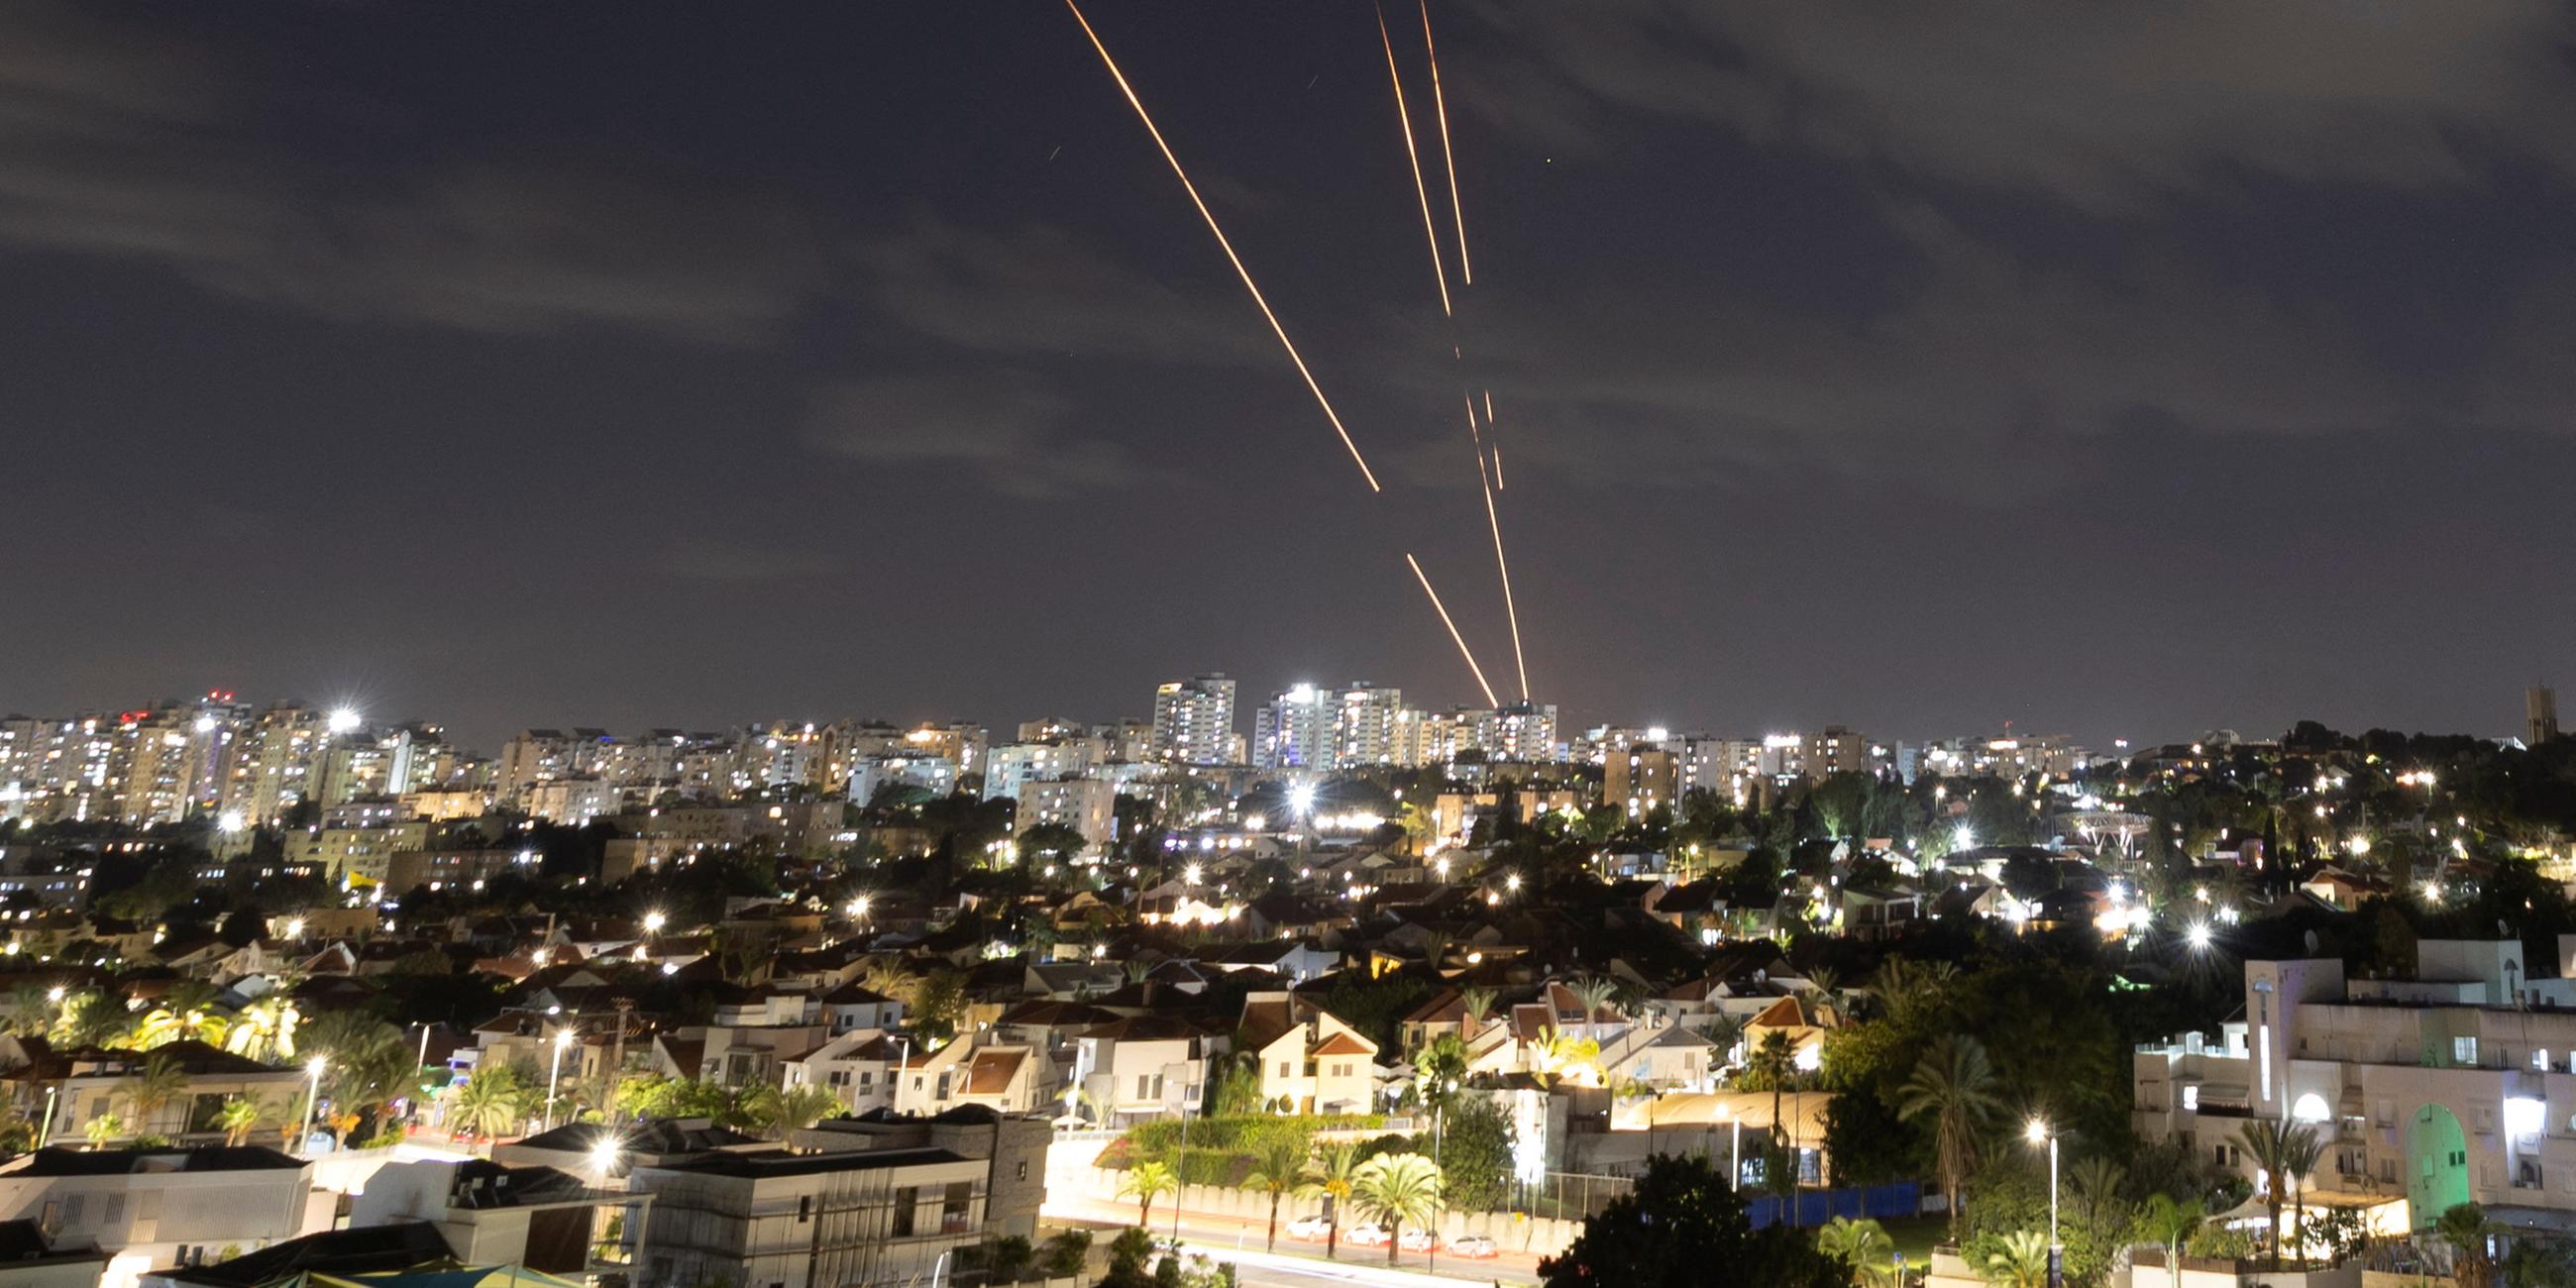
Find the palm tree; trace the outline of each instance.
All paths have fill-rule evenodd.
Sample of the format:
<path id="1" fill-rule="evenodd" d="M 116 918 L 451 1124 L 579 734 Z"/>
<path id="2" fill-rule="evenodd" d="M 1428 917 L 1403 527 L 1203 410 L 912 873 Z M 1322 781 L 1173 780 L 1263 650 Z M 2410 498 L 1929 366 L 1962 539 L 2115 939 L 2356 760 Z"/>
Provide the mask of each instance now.
<path id="1" fill-rule="evenodd" d="M 824 1088 L 808 1083 L 786 1089 L 764 1088 L 754 1102 L 754 1110 L 768 1132 L 783 1138 L 789 1131 L 807 1129 L 841 1108 L 840 1101 Z"/>
<path id="2" fill-rule="evenodd" d="M 1326 1199 L 1328 1206 L 1328 1260 L 1336 1255 L 1338 1228 L 1342 1207 L 1353 1195 L 1359 1166 L 1356 1141 L 1329 1141 L 1320 1143 L 1303 1172 L 1296 1193 L 1301 1197 Z"/>
<path id="3" fill-rule="evenodd" d="M 1461 1038 L 1472 1038 L 1490 1014 L 1497 1000 L 1496 990 L 1483 985 L 1470 985 L 1461 990 L 1460 999 L 1463 1015 Z"/>
<path id="4" fill-rule="evenodd" d="M 1361 1165 L 1354 1178 L 1353 1201 L 1383 1224 L 1388 1238 L 1388 1261 L 1391 1267 L 1396 1262 L 1400 1232 L 1404 1224 L 1427 1225 L 1435 1218 L 1440 1206 L 1441 1171 L 1431 1160 L 1417 1154 L 1380 1154 Z"/>
<path id="5" fill-rule="evenodd" d="M 1534 1067 L 1532 1071 L 1544 1084 L 1561 1073 L 1572 1073 L 1587 1067 L 1592 1068 L 1597 1079 L 1598 1069 L 1599 1045 L 1594 1039 L 1574 1036 L 1550 1026 L 1543 1028 L 1531 1051 Z"/>
<path id="6" fill-rule="evenodd" d="M 9 995 L 5 1021 L 0 1021 L 0 1031 L 23 1036 L 40 1035 L 49 1030 L 54 1022 L 55 1003 L 44 985 L 30 982 L 14 986 Z"/>
<path id="7" fill-rule="evenodd" d="M 1830 968 L 1821 966 L 1807 972 L 1808 987 L 1801 1000 L 1820 1012 L 1830 1012 L 1837 1025 L 1845 1018 L 1848 1002 L 1839 974 Z"/>
<path id="8" fill-rule="evenodd" d="M 1616 982 L 1603 977 L 1586 975 L 1578 977 L 1562 985 L 1583 1010 L 1581 1022 L 1589 1033 L 1598 1012 L 1606 1007 L 1617 989 Z"/>
<path id="9" fill-rule="evenodd" d="M 129 1038 L 135 1019 L 121 998 L 99 991 L 88 991 L 69 999 L 63 1006 L 55 1026 L 55 1037 L 62 1045 L 74 1048 L 120 1046 Z"/>
<path id="10" fill-rule="evenodd" d="M 269 1064 L 290 1060 L 296 1052 L 296 1031 L 300 1018 L 295 1007 L 281 992 L 271 992 L 244 1005 L 230 1023 L 222 1045 L 232 1053 Z"/>
<path id="11" fill-rule="evenodd" d="M 2283 1131 L 2281 1164 L 2291 1187 L 2293 1210 L 2291 1240 L 2294 1252 L 2304 1265 L 2306 1255 L 2305 1213 L 2304 1202 L 2306 1180 L 2315 1172 L 2321 1157 L 2323 1142 L 2314 1124 L 2298 1124 Z"/>
<path id="12" fill-rule="evenodd" d="M 1954 1034 L 1943 1037 L 1933 1045 L 1898 1092 L 1896 1106 L 1900 1119 L 1910 1121 L 1929 1116 L 1934 1124 L 1937 1168 L 1946 1197 L 1953 1235 L 1960 1231 L 1963 1214 L 1960 1196 L 1962 1183 L 1975 1167 L 1978 1138 L 2005 1109 L 1994 1070 L 1983 1046 L 1972 1037 Z"/>
<path id="13" fill-rule="evenodd" d="M 494 1072 L 473 1076 L 453 1093 L 449 1111 L 451 1126 L 493 1138 L 506 1134 L 518 1124 L 526 1110 L 526 1089 L 519 1087 L 513 1078 Z"/>
<path id="14" fill-rule="evenodd" d="M 920 981 L 902 966 L 898 959 L 890 957 L 871 957 L 862 968 L 859 981 L 863 988 L 901 1003 L 909 1010 Z"/>
<path id="15" fill-rule="evenodd" d="M 1775 1136 L 1785 1139 L 1781 1114 L 1782 1093 L 1795 1068 L 1795 1049 L 1793 1040 L 1785 1030 L 1774 1029 L 1767 1032 L 1748 1056 L 1746 1073 L 1766 1083 L 1773 1094 L 1771 1128 Z"/>
<path id="16" fill-rule="evenodd" d="M 2298 1148 L 2291 1139 L 2293 1132 L 2306 1130 L 2270 1120 L 2255 1120 L 2239 1130 L 2236 1139 L 2238 1146 L 2260 1169 L 2263 1184 L 2261 1196 L 2266 1208 L 2270 1268 L 2278 1271 L 2281 1259 L 2280 1214 L 2289 1189 L 2288 1170 Z"/>
<path id="17" fill-rule="evenodd" d="M 2103 1227 L 2105 1215 L 2126 1179 L 2126 1170 L 2106 1156 L 2092 1155 L 2076 1161 L 2068 1170 L 2067 1179 L 2086 1224 L 2098 1228 Z"/>
<path id="18" fill-rule="evenodd" d="M 2474 1203 L 2462 1203 L 2445 1210 L 2434 1224 L 2434 1231 L 2456 1251 L 2455 1275 L 2459 1288 L 2485 1288 L 2492 1280 L 2493 1264 L 2488 1252 L 2488 1240 L 2494 1229 L 2481 1207 Z"/>
<path id="19" fill-rule="evenodd" d="M 327 1059 L 326 1075 L 335 1103 L 364 1114 L 385 1105 L 409 1089 L 417 1074 L 416 1051 L 399 1028 L 364 1012 L 351 1010 L 326 1013 L 305 1026 L 302 1045 Z"/>
<path id="20" fill-rule="evenodd" d="M 1845 1264 L 1863 1284 L 1880 1284 L 1892 1280 L 1894 1273 L 1892 1240 L 1878 1221 L 1865 1218 L 1857 1221 L 1837 1216 L 1817 1232 L 1818 1250 Z"/>
<path id="21" fill-rule="evenodd" d="M 89 1140 L 93 1151 L 102 1150 L 107 1142 L 122 1133 L 124 1126 L 122 1119 L 112 1113 L 97 1116 L 84 1126 L 83 1134 Z"/>
<path id="22" fill-rule="evenodd" d="M 1141 1162 L 1130 1170 L 1117 1191 L 1117 1196 L 1123 1198 L 1134 1197 L 1139 1203 L 1138 1229 L 1144 1229 L 1150 1222 L 1150 1207 L 1155 1198 L 1166 1193 L 1176 1193 L 1179 1187 L 1178 1179 L 1167 1165 L 1157 1161 Z"/>
<path id="23" fill-rule="evenodd" d="M 138 1131 L 151 1131 L 155 1117 L 161 1109 L 186 1096 L 190 1083 L 189 1075 L 173 1057 L 157 1053 L 148 1057 L 127 1082 L 127 1098 Z"/>
<path id="24" fill-rule="evenodd" d="M 2017 1231 L 2002 1236 L 2001 1249 L 1989 1254 L 1983 1278 L 1998 1288 L 2047 1288 L 2049 1245 L 2046 1234 L 2036 1231 Z"/>
<path id="25" fill-rule="evenodd" d="M 1281 1199 L 1298 1189 L 1301 1183 L 1301 1173 L 1312 1146 L 1311 1138 L 1304 1132 L 1282 1127 L 1261 1137 L 1253 1152 L 1254 1169 L 1243 1181 L 1243 1187 L 1268 1196 L 1268 1229 L 1265 1250 L 1274 1252 Z"/>
<path id="26" fill-rule="evenodd" d="M 236 1147 L 244 1145 L 268 1114 L 270 1106 L 264 1099 L 241 1095 L 232 1095 L 224 1100 L 217 1114 L 216 1123 L 224 1129 L 226 1145 Z"/>
<path id="27" fill-rule="evenodd" d="M 2140 1219 L 2142 1230 L 2165 1247 L 2171 1288 L 2181 1288 L 2180 1258 L 2182 1246 L 2199 1227 L 2205 1216 L 2202 1202 L 2197 1198 L 2178 1202 L 2169 1195 L 2159 1192 L 2149 1196 Z"/>

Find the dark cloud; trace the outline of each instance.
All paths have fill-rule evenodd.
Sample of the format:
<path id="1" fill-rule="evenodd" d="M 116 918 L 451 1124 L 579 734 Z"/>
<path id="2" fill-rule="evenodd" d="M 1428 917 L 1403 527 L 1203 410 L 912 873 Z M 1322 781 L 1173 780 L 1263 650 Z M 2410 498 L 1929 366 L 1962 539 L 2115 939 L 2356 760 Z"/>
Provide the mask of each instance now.
<path id="1" fill-rule="evenodd" d="M 1025 499 L 1056 497 L 1084 489 L 1133 487 L 1160 477 L 1123 445 L 1064 431 L 1068 403 L 1043 382 L 1027 373 L 1001 369 L 938 375 L 910 375 L 847 380 L 828 387 L 814 397 L 805 429 L 806 442 L 822 451 L 885 467 L 889 473 L 908 467 L 944 466 L 963 470 L 1004 495 Z"/>
<path id="2" fill-rule="evenodd" d="M 0 246 L 154 261 L 216 291 L 344 318 L 375 319 L 510 334 L 544 334 L 589 324 L 734 345 L 770 337 L 822 281 L 817 237 L 791 202 L 756 192 L 711 187 L 684 173 L 590 156 L 527 155 L 427 164 L 405 179 L 366 184 L 254 140 L 258 74 L 246 63 L 40 2 L 0 12 L 0 151 Z"/>
<path id="3" fill-rule="evenodd" d="M 2223 1 L 2074 7 L 2033 0 L 1960 7 L 1850 4 L 1702 5 L 1636 0 L 1569 6 L 1540 0 L 1485 0 L 1474 12 L 1500 38 L 1477 42 L 1484 60 L 1457 76 L 1460 97 L 1488 116 L 1554 145 L 1606 147 L 1637 112 L 1711 122 L 1766 145 L 1802 147 L 1952 181 L 2034 191 L 2091 207 L 2115 210 L 2252 171 L 2299 180 L 2452 185 L 2476 180 L 2486 154 L 2518 155 L 2576 172 L 2576 87 L 2566 63 L 2576 12 L 2557 0 L 2461 0 L 2439 4 L 2330 0 L 2251 5 Z"/>

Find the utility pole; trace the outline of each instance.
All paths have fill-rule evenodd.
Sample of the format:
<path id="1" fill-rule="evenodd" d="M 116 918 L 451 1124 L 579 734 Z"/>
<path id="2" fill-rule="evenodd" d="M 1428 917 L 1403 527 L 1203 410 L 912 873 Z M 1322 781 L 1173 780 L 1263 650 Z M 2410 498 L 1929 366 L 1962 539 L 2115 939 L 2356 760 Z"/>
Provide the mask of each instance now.
<path id="1" fill-rule="evenodd" d="M 630 1014 L 634 1005 L 632 998 L 623 995 L 613 998 L 618 1027 L 614 1039 L 612 1061 L 609 1072 L 609 1121 L 612 1126 L 618 1122 L 620 1112 L 617 1105 L 618 1083 L 622 1080 L 623 1056 Z"/>

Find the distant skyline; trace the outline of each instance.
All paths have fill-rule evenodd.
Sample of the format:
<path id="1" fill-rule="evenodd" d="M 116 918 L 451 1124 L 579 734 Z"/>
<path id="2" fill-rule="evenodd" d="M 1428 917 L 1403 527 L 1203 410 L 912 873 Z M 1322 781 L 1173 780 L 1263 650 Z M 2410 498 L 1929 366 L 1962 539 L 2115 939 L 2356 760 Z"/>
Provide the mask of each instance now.
<path id="1" fill-rule="evenodd" d="M 1533 691 L 1578 725 L 1856 729 L 1897 738 L 2018 726 L 2101 746 L 2292 723 L 2510 734 L 2524 685 L 2563 673 L 2576 626 L 2563 493 L 2576 464 L 2576 82 L 2576 9 L 2554 0 L 2478 0 L 2384 11 L 2315 0 L 2072 10 L 2025 0 L 1961 10 L 1433 0 L 1473 284 L 1444 319 L 1371 7 L 1084 4 L 1388 487 L 1373 497 L 1069 14 L 947 5 L 704 12 L 679 4 L 101 7 L 37 0 L 0 9 L 0 295 L 0 424 L 13 497 L 1 549 L 0 706 L 45 715 L 224 688 L 441 720 L 478 747 L 524 724 L 725 726 L 767 713 L 1016 719 L 1140 715 L 1161 679 L 1223 668 L 1246 692 L 1365 676 L 1432 708 L 1482 700 L 1402 561 L 1417 553 L 1505 698 L 1510 648 L 1458 385 L 1492 389 L 1511 473 L 1501 504 Z"/>
<path id="2" fill-rule="evenodd" d="M 262 692 L 228 684 L 209 686 L 259 707 L 293 699 L 324 710 L 346 707 L 358 711 L 371 727 L 423 721 L 445 726 L 451 741 L 488 755 L 522 729 L 593 727 L 628 736 L 656 727 L 715 733 L 764 721 L 880 719 L 902 726 L 954 721 L 983 725 L 1004 741 L 1019 723 L 1055 717 L 1092 725 L 1152 716 L 1152 683 L 1126 708 L 1102 711 L 1043 705 L 1019 712 L 976 712 L 968 705 L 946 709 L 934 703 L 895 708 L 820 705 L 683 718 L 646 711 L 615 718 L 584 714 L 471 723 L 444 715 L 438 706 L 397 705 L 392 689 Z M 2416 725 L 2371 718 L 2340 720 L 2309 712 L 2264 725 L 2219 720 L 2192 726 L 2089 734 L 2077 728 L 2014 720 L 2010 732 L 2031 735 L 2065 735 L 2088 750 L 2110 755 L 2117 739 L 2128 739 L 2133 750 L 2165 743 L 2187 742 L 2219 729 L 2230 729 L 2248 740 L 2271 740 L 2300 720 L 2314 720 L 2351 735 L 2382 727 L 2402 732 L 2499 738 L 2522 736 L 2523 688 L 2510 692 L 2511 715 L 2478 725 Z M 1872 740 L 1920 744 L 1931 740 L 2005 733 L 2001 723 L 1950 728 L 1904 728 L 1857 713 L 1751 722 L 1673 715 L 1603 715 L 1560 708 L 1559 737 L 1569 739 L 1593 727 L 1668 727 L 1675 732 L 1754 737 L 1776 733 L 1814 733 L 1830 725 L 1847 726 Z M 1417 699 L 1409 685 L 1381 677 L 1307 676 L 1273 685 L 1236 678 L 1235 732 L 1249 734 L 1257 707 L 1300 681 L 1327 687 L 1360 678 L 1403 690 L 1409 706 L 1434 709 L 1476 704 Z M 0 714 L 45 718 L 129 710 L 165 701 L 188 702 L 209 690 L 92 701 L 42 709 L 0 699 Z M 1164 675 L 1166 681 L 1214 669 Z"/>

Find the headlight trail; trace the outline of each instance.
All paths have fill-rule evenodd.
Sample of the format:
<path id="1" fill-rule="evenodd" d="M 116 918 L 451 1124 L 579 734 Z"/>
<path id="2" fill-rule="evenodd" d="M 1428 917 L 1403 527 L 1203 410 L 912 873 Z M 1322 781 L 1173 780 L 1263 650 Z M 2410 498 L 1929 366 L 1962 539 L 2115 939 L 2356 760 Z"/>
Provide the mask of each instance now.
<path id="1" fill-rule="evenodd" d="M 1368 463 L 1246 267 L 1114 59 L 1074 0 L 1065 1 L 1106 67 L 1178 179 L 1296 368 L 1374 493 L 1383 491 Z"/>
<path id="2" fill-rule="evenodd" d="M 1454 316 L 1452 309 L 1439 242 L 1428 202 L 1427 189 L 1423 176 L 1390 36 L 1380 7 L 1377 14 L 1402 130 L 1437 279 L 1444 315 Z"/>
<path id="3" fill-rule="evenodd" d="M 1416 558 L 1408 552 L 1405 558 L 1470 668 L 1489 705 L 1498 709 L 1501 705 L 1468 646 L 1457 629 Z"/>

